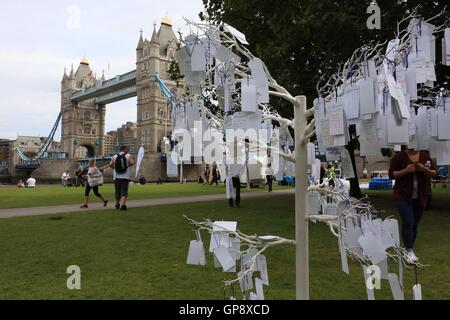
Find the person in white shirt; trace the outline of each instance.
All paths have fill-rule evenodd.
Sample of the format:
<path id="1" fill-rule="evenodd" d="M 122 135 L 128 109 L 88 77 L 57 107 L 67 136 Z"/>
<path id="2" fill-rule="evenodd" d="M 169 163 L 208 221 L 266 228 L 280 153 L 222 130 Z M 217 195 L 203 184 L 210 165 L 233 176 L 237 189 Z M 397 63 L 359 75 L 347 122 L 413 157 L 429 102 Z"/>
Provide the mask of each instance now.
<path id="1" fill-rule="evenodd" d="M 265 172 L 268 188 L 268 192 L 272 192 L 272 188 L 274 177 L 274 171 L 272 167 L 271 163 L 269 163 L 266 168 Z"/>
<path id="2" fill-rule="evenodd" d="M 110 168 L 114 169 L 113 177 L 115 184 L 116 209 L 119 209 L 123 211 L 127 210 L 126 202 L 128 195 L 128 190 L 130 179 L 130 175 L 131 167 L 136 164 L 136 159 L 128 153 L 128 147 L 122 146 L 119 153 L 114 156 L 110 164 Z"/>
<path id="3" fill-rule="evenodd" d="M 36 186 L 36 179 L 35 179 L 31 177 L 26 181 L 26 187 L 29 188 L 35 188 Z"/>
<path id="4" fill-rule="evenodd" d="M 70 175 L 68 171 L 67 171 L 63 173 L 61 177 L 61 182 L 64 187 L 67 187 L 68 180 L 70 179 Z"/>

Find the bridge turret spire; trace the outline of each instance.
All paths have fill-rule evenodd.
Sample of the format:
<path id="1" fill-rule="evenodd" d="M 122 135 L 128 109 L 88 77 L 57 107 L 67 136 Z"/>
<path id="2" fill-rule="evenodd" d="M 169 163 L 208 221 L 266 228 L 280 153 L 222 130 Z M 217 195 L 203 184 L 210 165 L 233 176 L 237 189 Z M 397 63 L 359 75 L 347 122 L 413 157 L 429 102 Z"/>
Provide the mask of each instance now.
<path id="1" fill-rule="evenodd" d="M 73 65 L 72 63 L 71 70 L 69 77 L 70 80 L 75 79 L 75 75 Z"/>
<path id="2" fill-rule="evenodd" d="M 156 24 L 154 24 L 154 27 L 152 37 L 150 43 L 153 44 L 157 44 L 159 47 L 159 39 L 158 35 L 156 31 Z"/>
<path id="3" fill-rule="evenodd" d="M 67 70 L 65 66 L 64 70 L 63 79 L 62 77 L 62 82 L 64 82 L 68 79 Z"/>
<path id="4" fill-rule="evenodd" d="M 137 48 L 138 51 L 143 50 L 144 46 L 143 31 L 141 28 L 140 32 L 140 36 Z"/>

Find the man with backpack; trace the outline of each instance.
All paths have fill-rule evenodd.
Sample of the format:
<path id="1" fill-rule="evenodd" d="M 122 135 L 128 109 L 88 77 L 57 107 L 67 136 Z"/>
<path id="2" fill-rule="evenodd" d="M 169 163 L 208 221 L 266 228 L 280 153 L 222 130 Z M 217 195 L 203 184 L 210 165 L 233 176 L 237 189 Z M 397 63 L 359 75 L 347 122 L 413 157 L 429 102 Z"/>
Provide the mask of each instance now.
<path id="1" fill-rule="evenodd" d="M 126 202 L 128 195 L 128 191 L 130 176 L 131 167 L 135 165 L 136 161 L 135 157 L 130 155 L 128 152 L 128 147 L 124 146 L 119 148 L 119 153 L 114 156 L 109 166 L 114 170 L 113 178 L 114 178 L 115 185 L 116 209 L 119 209 L 123 211 L 127 210 Z"/>

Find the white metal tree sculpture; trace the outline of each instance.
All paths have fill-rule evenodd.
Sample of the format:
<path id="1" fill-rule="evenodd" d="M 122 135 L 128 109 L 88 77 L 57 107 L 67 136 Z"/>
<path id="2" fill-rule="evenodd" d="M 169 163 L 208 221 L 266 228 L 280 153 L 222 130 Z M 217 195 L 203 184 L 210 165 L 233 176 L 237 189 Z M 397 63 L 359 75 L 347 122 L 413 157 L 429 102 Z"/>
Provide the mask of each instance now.
<path id="1" fill-rule="evenodd" d="M 245 36 L 234 28 L 226 24 L 219 26 L 194 22 L 186 20 L 189 25 L 197 30 L 196 34 L 185 38 L 183 50 L 185 56 L 179 54 L 180 71 L 184 75 L 189 94 L 183 101 L 200 101 L 199 108 L 211 127 L 223 132 L 231 116 L 237 112 L 248 111 L 249 106 L 252 112 L 260 111 L 262 120 L 270 120 L 278 123 L 283 130 L 293 129 L 295 133 L 295 153 L 262 143 L 259 138 L 245 141 L 248 149 L 267 149 L 289 161 L 295 162 L 296 187 L 295 192 L 295 216 L 296 222 L 295 241 L 273 236 L 248 236 L 235 229 L 217 231 L 217 223 L 210 221 L 199 222 L 186 218 L 199 230 L 206 230 L 210 233 L 220 232 L 230 238 L 234 238 L 247 245 L 247 250 L 243 251 L 238 250 L 235 254 L 246 255 L 251 252 L 250 264 L 243 267 L 236 280 L 225 281 L 226 286 L 244 282 L 248 275 L 257 269 L 257 257 L 270 247 L 281 244 L 296 244 L 296 299 L 309 299 L 308 240 L 308 221 L 328 223 L 331 232 L 339 238 L 343 269 L 349 269 L 345 266 L 347 254 L 359 261 L 365 268 L 380 261 L 380 256 L 396 260 L 401 274 L 403 265 L 411 265 L 417 268 L 424 267 L 420 263 L 407 260 L 405 251 L 396 237 L 395 223 L 390 219 L 379 219 L 380 215 L 366 199 L 358 200 L 350 198 L 336 180 L 334 189 L 324 184 L 314 184 L 308 188 L 308 143 L 315 134 L 320 135 L 321 131 L 316 129 L 316 121 L 321 121 L 320 105 L 316 102 L 313 108 L 308 108 L 305 96 L 294 96 L 274 79 L 265 64 L 247 49 Z M 395 68 L 414 47 L 414 26 L 422 21 L 414 11 L 410 16 L 399 22 L 396 35 L 396 40 L 389 43 L 385 52 L 385 44 L 367 45 L 358 48 L 340 70 L 323 85 L 317 85 L 319 95 L 324 104 L 340 98 L 346 93 L 346 89 L 358 81 L 373 76 L 374 69 L 381 83 L 387 83 L 392 92 L 396 83 L 388 76 Z M 344 238 L 349 236 L 350 229 L 346 226 L 350 220 L 367 228 L 376 225 L 382 225 L 379 230 L 385 232 L 383 252 L 376 259 L 368 246 L 357 243 L 360 239 L 353 236 L 354 246 L 349 246 Z M 269 106 L 268 95 L 281 98 L 291 103 L 294 109 L 294 120 L 285 119 Z M 399 289 L 402 276 L 389 273 L 384 276 L 390 281 L 394 297 L 400 299 L 404 291 Z M 223 148 L 226 159 L 227 149 L 226 137 L 223 136 Z M 409 26 L 401 31 L 399 26 L 409 20 Z M 213 104 L 216 108 L 205 107 L 204 100 Z M 362 232 L 359 236 L 363 236 L 361 241 L 366 244 L 368 240 Z M 439 33 L 444 30 L 442 26 L 433 30 Z M 398 99 L 391 91 L 392 98 Z M 369 298 L 374 294 L 368 292 Z"/>

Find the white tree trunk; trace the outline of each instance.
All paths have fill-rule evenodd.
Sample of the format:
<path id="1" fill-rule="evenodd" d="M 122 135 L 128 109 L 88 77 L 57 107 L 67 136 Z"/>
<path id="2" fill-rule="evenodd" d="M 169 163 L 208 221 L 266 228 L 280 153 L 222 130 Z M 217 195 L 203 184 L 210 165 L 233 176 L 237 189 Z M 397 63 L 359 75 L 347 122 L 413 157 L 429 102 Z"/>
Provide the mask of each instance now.
<path id="1" fill-rule="evenodd" d="M 309 251 L 308 232 L 307 207 L 307 197 L 308 179 L 307 174 L 308 170 L 307 157 L 307 143 L 304 139 L 303 133 L 307 125 L 307 120 L 305 116 L 306 110 L 306 96 L 297 96 L 294 106 L 295 124 L 295 205 L 296 235 L 296 300 L 309 300 Z"/>

